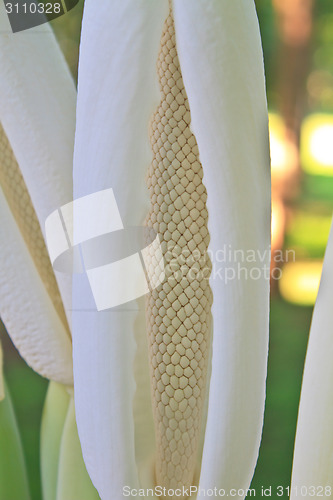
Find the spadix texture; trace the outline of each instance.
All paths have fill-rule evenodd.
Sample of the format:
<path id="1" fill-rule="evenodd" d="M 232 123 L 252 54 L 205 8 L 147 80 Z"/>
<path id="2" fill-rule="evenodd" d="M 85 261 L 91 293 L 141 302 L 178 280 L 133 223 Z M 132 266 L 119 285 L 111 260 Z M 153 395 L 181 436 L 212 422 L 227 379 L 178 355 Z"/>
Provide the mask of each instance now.
<path id="1" fill-rule="evenodd" d="M 207 226 L 208 215 L 206 207 L 207 192 L 202 182 L 203 172 L 198 156 L 198 147 L 194 136 L 190 129 L 190 109 L 183 83 L 177 54 L 173 16 L 171 12 L 164 25 L 157 68 L 161 92 L 161 102 L 153 117 L 150 128 L 150 136 L 153 152 L 153 162 L 148 171 L 148 184 L 151 201 L 151 206 L 146 223 L 159 234 L 164 256 L 168 256 L 165 282 L 147 296 L 146 314 L 151 366 L 153 410 L 155 421 L 157 447 L 156 482 L 174 488 L 194 484 L 194 476 L 197 464 L 202 411 L 204 405 L 210 341 L 210 311 L 212 295 L 209 283 L 211 264 L 207 255 L 209 236 Z M 154 266 L 154 255 L 150 263 Z"/>
<path id="2" fill-rule="evenodd" d="M 90 475 L 103 500 L 123 498 L 122 486 L 142 487 L 164 482 L 166 486 L 200 480 L 201 487 L 247 488 L 252 478 L 260 441 L 264 406 L 268 335 L 268 283 L 262 268 L 269 266 L 270 220 L 270 196 L 267 115 L 261 46 L 253 0 L 173 1 L 176 49 L 168 16 L 169 2 L 148 0 L 100 1 L 98 6 L 91 0 L 86 0 L 81 39 L 76 134 L 74 161 L 74 198 L 109 188 L 113 189 L 124 226 L 156 225 L 166 252 L 166 243 L 174 238 L 187 245 L 191 237 L 204 255 L 209 240 L 206 223 L 207 213 L 213 266 L 210 282 L 193 304 L 181 304 L 182 291 L 168 280 L 165 299 L 157 292 L 147 297 L 146 318 L 143 301 L 132 302 L 117 309 L 98 313 L 86 279 L 82 276 L 74 278 L 73 301 L 73 343 L 76 415 L 83 454 Z M 216 270 L 216 255 L 228 244 L 234 249 L 252 250 L 262 257 L 255 263 L 241 262 L 246 272 L 225 284 L 223 266 L 236 267 L 236 262 L 222 263 Z M 213 321 L 212 364 L 209 392 L 202 390 L 207 364 L 210 288 L 213 293 L 212 317 Z M 186 385 L 181 376 L 171 379 L 180 368 L 185 371 L 197 352 L 202 363 L 200 377 Z M 175 340 L 170 342 L 162 325 L 169 312 L 171 325 L 181 307 L 187 307 L 189 318 L 193 315 L 193 328 L 183 316 L 173 323 Z M 197 206 L 183 209 L 194 210 L 187 223 L 175 213 L 182 209 L 181 197 L 187 189 Z M 194 414 L 181 419 L 186 387 L 195 392 L 193 403 Z M 207 425 L 199 425 L 202 408 L 208 404 Z M 191 457 L 186 449 L 186 432 L 191 433 Z M 200 322 L 200 330 L 192 340 L 189 333 Z M 169 164 L 179 152 L 177 171 Z M 259 270 L 253 280 L 249 273 L 255 265 Z M 147 367 L 151 372 L 152 388 L 148 384 Z M 171 355 L 166 349 L 171 343 L 176 348 Z M 175 48 L 180 59 L 180 71 L 176 64 Z M 170 211 L 171 219 L 164 221 L 162 215 Z M 144 348 L 148 333 L 149 356 Z M 195 256 L 186 256 L 187 265 Z M 166 18 L 166 32 L 161 39 Z M 158 58 L 160 71 L 155 72 Z M 151 145 L 148 140 L 149 122 Z"/>
<path id="3" fill-rule="evenodd" d="M 3 3 L 0 8 L 0 122 L 0 176 L 1 184 L 0 199 L 1 235 L 0 239 L 2 262 L 0 273 L 0 290 L 1 316 L 14 342 L 27 362 L 39 373 L 51 379 L 67 384 L 72 384 L 71 340 L 63 306 L 61 302 L 58 286 L 66 309 L 71 305 L 71 280 L 65 276 L 57 276 L 57 284 L 46 251 L 42 234 L 45 219 L 51 211 L 72 198 L 72 183 L 71 178 L 75 115 L 75 88 L 61 52 L 49 27 L 45 26 L 12 35 Z"/>
<path id="4" fill-rule="evenodd" d="M 303 379 L 297 426 L 292 477 L 291 499 L 296 498 L 296 491 L 307 491 L 309 497 L 312 493 L 310 486 L 314 487 L 319 497 L 318 487 L 323 487 L 323 495 L 331 498 L 333 493 L 333 435 L 332 431 L 333 397 L 332 385 L 333 377 L 333 340 L 332 329 L 333 321 L 332 298 L 333 274 L 333 232 L 332 227 L 326 250 L 320 286 L 313 314 L 305 365 Z M 330 491 L 325 487 L 332 487 Z"/>

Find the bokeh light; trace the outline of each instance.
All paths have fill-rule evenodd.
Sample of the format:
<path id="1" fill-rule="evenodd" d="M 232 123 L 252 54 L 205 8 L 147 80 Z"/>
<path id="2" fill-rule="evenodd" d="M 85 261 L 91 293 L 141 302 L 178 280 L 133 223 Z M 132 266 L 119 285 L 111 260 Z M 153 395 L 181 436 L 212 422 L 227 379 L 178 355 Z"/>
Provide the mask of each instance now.
<path id="1" fill-rule="evenodd" d="M 322 267 L 322 261 L 300 261 L 298 262 L 294 262 L 286 263 L 283 269 L 282 276 L 279 282 L 279 289 L 282 296 L 285 300 L 298 305 L 304 305 L 308 306 L 314 304 L 316 299 L 320 282 Z"/>
<path id="2" fill-rule="evenodd" d="M 305 118 L 302 125 L 301 136 L 301 150 L 302 166 L 305 172 L 315 175 L 333 176 L 333 115 L 327 114 L 313 114 Z"/>

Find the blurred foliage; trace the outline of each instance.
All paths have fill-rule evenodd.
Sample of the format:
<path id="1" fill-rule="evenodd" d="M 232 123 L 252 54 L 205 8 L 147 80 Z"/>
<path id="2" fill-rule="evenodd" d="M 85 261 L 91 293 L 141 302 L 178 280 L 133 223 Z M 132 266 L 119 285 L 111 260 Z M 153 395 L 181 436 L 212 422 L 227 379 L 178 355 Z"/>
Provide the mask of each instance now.
<path id="1" fill-rule="evenodd" d="M 47 380 L 41 377 L 28 366 L 21 357 L 11 342 L 3 326 L 0 321 L 0 339 L 4 352 L 4 370 L 7 382 L 9 387 L 13 405 L 21 437 L 28 475 L 31 496 L 32 500 L 41 500 L 40 471 L 39 451 L 40 445 L 40 430 L 42 410 L 48 384 Z M 9 499 L 0 499 L 3 500 L 11 500 Z"/>
<path id="2" fill-rule="evenodd" d="M 297 414 L 306 347 L 312 312 L 312 308 L 305 308 L 288 304 L 276 297 L 271 304 L 270 329 L 270 342 L 267 387 L 266 407 L 264 421 L 264 429 L 257 467 L 251 486 L 259 492 L 262 486 L 267 487 L 272 486 L 273 492 L 271 498 L 278 498 L 273 489 L 280 485 L 285 487 L 290 484 L 294 439 L 296 428 Z M 280 498 L 287 499 L 286 495 Z"/>
<path id="3" fill-rule="evenodd" d="M 306 206 L 304 211 L 299 209 L 294 211 L 290 220 L 285 242 L 286 247 L 293 249 L 298 258 L 313 258 L 315 259 L 323 257 L 325 250 L 331 225 L 332 218 L 331 209 L 325 217 L 323 214 L 322 208 L 320 205 L 320 215 L 316 215 L 314 210 L 309 211 Z M 314 208 L 312 204 L 310 208 Z"/>
<path id="4" fill-rule="evenodd" d="M 333 178 L 318 176 L 303 175 L 303 179 L 302 188 L 303 186 L 302 194 L 302 198 L 310 200 L 312 202 L 319 199 L 323 202 L 327 201 L 325 206 L 329 206 L 331 208 L 333 197 Z"/>
<path id="5" fill-rule="evenodd" d="M 274 11 L 271 1 L 263 0 L 256 0 L 255 3 L 259 22 L 263 48 L 266 80 L 267 94 L 268 104 L 270 108 L 274 108 L 276 105 L 276 91 L 277 93 L 276 85 L 277 67 L 276 63 L 277 41 L 277 29 L 275 20 Z"/>
<path id="6" fill-rule="evenodd" d="M 307 82 L 307 88 L 309 95 L 309 103 L 310 109 L 321 110 L 328 112 L 333 112 L 333 17 L 333 8 L 331 0 L 318 0 L 315 4 L 313 43 L 313 67 Z"/>
<path id="7" fill-rule="evenodd" d="M 78 5 L 65 15 L 54 20 L 50 23 L 54 31 L 74 78 L 77 82 L 78 64 L 79 46 L 81 26 L 83 11 L 84 1 L 80 0 Z"/>
<path id="8" fill-rule="evenodd" d="M 312 312 L 312 307 L 305 307 L 288 304 L 276 295 L 271 300 L 269 361 L 268 365 L 267 394 L 263 435 L 257 467 L 251 486 L 259 492 L 262 486 L 273 487 L 272 498 L 288 498 L 276 496 L 275 486 L 281 485 L 285 487 L 290 484 L 295 433 L 303 367 Z M 333 200 L 333 177 L 304 174 L 300 177 L 299 193 L 287 203 L 287 225 L 284 246 L 295 250 L 297 259 L 307 258 L 312 259 L 323 258 L 332 218 Z M 314 112 L 333 113 L 333 4 L 331 0 L 317 0 L 314 5 L 313 32 L 311 43 L 311 56 L 309 72 L 306 83 L 306 98 L 302 116 Z M 279 39 L 271 0 L 256 0 L 256 4 L 263 45 L 269 109 L 279 110 L 278 69 L 278 57 Z"/>

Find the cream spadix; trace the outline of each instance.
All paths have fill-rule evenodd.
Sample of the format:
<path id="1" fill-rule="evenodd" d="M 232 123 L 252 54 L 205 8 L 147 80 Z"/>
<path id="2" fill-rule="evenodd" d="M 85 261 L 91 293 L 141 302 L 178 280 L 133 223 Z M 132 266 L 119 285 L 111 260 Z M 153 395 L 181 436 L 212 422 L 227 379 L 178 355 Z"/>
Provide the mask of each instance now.
<path id="1" fill-rule="evenodd" d="M 112 187 L 125 227 L 142 225 L 147 216 L 166 243 L 173 231 L 185 236 L 186 221 L 171 216 L 183 208 L 179 198 L 188 188 L 187 194 L 196 193 L 205 205 L 204 185 L 207 191 L 208 223 L 214 269 L 209 283 L 213 293 L 212 320 L 213 318 L 212 365 L 206 430 L 205 421 L 200 415 L 209 391 L 204 391 L 204 372 L 200 378 L 203 397 L 198 406 L 198 393 L 193 408 L 198 408 L 194 417 L 181 418 L 185 387 L 193 392 L 193 387 L 183 380 L 182 352 L 195 359 L 194 341 L 186 314 L 176 328 L 174 362 L 153 364 L 167 352 L 170 334 L 160 328 L 170 309 L 171 323 L 179 303 L 163 306 L 161 295 L 149 301 L 145 318 L 144 301 L 139 301 L 100 314 L 92 311 L 73 311 L 74 380 L 75 379 L 76 414 L 84 458 L 91 477 L 103 500 L 123 498 L 122 486 L 150 486 L 163 481 L 165 486 L 197 481 L 197 474 L 200 474 L 200 487 L 248 488 L 256 464 L 263 420 L 268 336 L 268 280 L 270 223 L 269 153 L 268 155 L 267 113 L 260 39 L 253 1 L 173 1 L 175 35 L 163 44 L 163 25 L 168 17 L 168 2 L 132 1 L 95 3 L 86 0 L 80 52 L 77 125 L 74 157 L 74 198 Z M 234 249 L 252 250 L 263 258 L 252 280 L 250 272 L 255 265 L 243 262 L 248 277 L 237 276 L 227 284 L 221 269 L 214 270 L 217 252 L 223 250 L 225 243 Z M 185 147 L 184 157 L 191 154 L 196 143 L 202 167 L 195 186 L 183 171 L 197 175 L 201 166 L 186 168 L 185 157 L 175 162 L 171 150 L 175 156 Z M 95 305 L 88 284 L 84 277 L 74 279 L 73 305 L 84 302 Z M 179 444 L 188 430 L 183 427 L 198 419 L 191 459 Z M 158 139 L 149 145 L 148 123 L 153 131 L 159 105 L 163 111 L 159 125 L 162 146 Z M 153 383 L 159 384 L 160 395 L 152 393 L 155 417 L 154 433 L 147 374 L 149 363 Z M 155 69 L 162 37 L 162 51 L 166 60 L 160 60 L 162 92 L 158 92 L 158 77 Z M 203 305 L 196 302 L 198 320 L 203 324 Z M 162 221 L 166 203 L 171 221 Z M 168 179 L 168 168 L 175 170 L 176 179 Z M 154 381 L 155 370 L 161 367 L 161 379 Z M 177 142 L 186 128 L 185 144 Z M 174 289 L 174 302 L 180 302 L 180 310 L 188 304 L 182 305 Z M 148 332 L 149 360 L 144 348 Z M 185 120 L 180 106 L 188 106 Z M 160 178 L 154 173 L 154 168 L 162 168 Z M 178 52 L 180 65 L 177 69 L 175 50 Z M 203 456 L 198 443 L 204 441 Z M 170 373 L 162 379 L 168 365 Z M 150 202 L 145 177 L 150 188 Z M 162 93 L 168 83 L 169 91 Z M 203 330 L 195 334 L 201 338 Z"/>
<path id="2" fill-rule="evenodd" d="M 190 113 L 189 104 L 183 82 L 177 53 L 173 15 L 171 10 L 164 24 L 157 67 L 161 96 L 161 101 L 150 122 L 150 140 L 153 151 L 153 160 L 147 174 L 151 205 L 146 221 L 159 235 L 164 255 L 171 255 L 164 282 L 147 296 L 146 317 L 151 374 L 153 411 L 156 437 L 156 482 L 170 488 L 189 487 L 193 484 L 197 466 L 209 358 L 211 335 L 211 311 L 212 295 L 209 283 L 211 263 L 207 255 L 209 236 L 207 225 L 208 215 L 206 206 L 207 194 L 202 180 L 203 170 L 200 163 L 197 143 L 190 129 Z M 153 268 L 156 259 L 153 254 L 148 264 Z"/>

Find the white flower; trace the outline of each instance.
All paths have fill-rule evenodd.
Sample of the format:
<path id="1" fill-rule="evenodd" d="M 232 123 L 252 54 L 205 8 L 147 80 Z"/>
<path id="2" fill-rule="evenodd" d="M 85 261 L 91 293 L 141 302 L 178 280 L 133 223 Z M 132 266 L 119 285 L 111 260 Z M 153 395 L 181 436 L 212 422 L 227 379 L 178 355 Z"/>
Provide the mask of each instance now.
<path id="1" fill-rule="evenodd" d="M 253 0 L 194 0 L 175 0 L 173 4 L 177 48 L 182 74 L 191 112 L 191 127 L 197 142 L 204 175 L 209 216 L 210 248 L 214 259 L 227 243 L 234 249 L 253 250 L 264 257 L 260 269 L 269 263 L 270 213 L 269 163 L 267 130 L 267 116 L 261 46 Z M 130 0 L 119 2 L 86 0 L 81 40 L 74 168 L 74 199 L 108 188 L 113 189 L 125 227 L 142 225 L 150 209 L 145 178 L 151 159 L 151 146 L 148 139 L 148 123 L 161 98 L 155 67 L 164 23 L 168 15 L 168 1 Z M 156 464 L 165 462 L 158 444 L 155 457 L 154 423 L 150 399 L 149 366 L 146 343 L 147 330 L 143 299 L 117 310 L 95 312 L 88 280 L 82 275 L 74 278 L 73 307 L 73 341 L 75 396 L 78 428 L 86 467 L 103 500 L 123 498 L 123 486 L 128 485 L 135 488 L 155 485 L 154 470 Z M 250 483 L 257 458 L 261 434 L 265 393 L 268 329 L 268 281 L 262 272 L 253 279 L 236 278 L 228 283 L 213 269 L 210 285 L 213 293 L 213 332 L 211 373 L 206 397 L 207 419 L 203 416 L 202 429 L 195 438 L 201 442 L 196 471 L 201 488 L 246 489 Z M 164 440 L 155 414 L 157 440 Z M 91 310 L 79 310 L 85 302 L 91 304 Z M 254 263 L 242 262 L 249 272 Z M 181 476 L 178 485 L 186 481 Z"/>
<path id="2" fill-rule="evenodd" d="M 47 216 L 71 200 L 112 187 L 124 226 L 141 226 L 145 219 L 155 228 L 145 179 L 152 156 L 147 126 L 158 106 L 169 110 L 171 130 L 164 139 L 163 131 L 150 137 L 157 144 L 147 179 L 151 189 L 158 185 L 155 169 L 161 152 L 160 140 L 177 152 L 176 129 L 187 133 L 188 157 L 192 156 L 190 191 L 200 200 L 201 213 L 191 215 L 191 226 L 202 217 L 197 246 L 208 243 L 206 223 L 208 209 L 209 248 L 214 266 L 209 286 L 201 284 L 205 300 L 191 310 L 191 322 L 210 324 L 210 316 L 201 312 L 210 302 L 210 287 L 213 295 L 212 316 L 212 342 L 208 327 L 201 335 L 200 355 L 205 359 L 200 372 L 189 362 L 195 381 L 187 384 L 195 412 L 183 418 L 178 398 L 183 398 L 180 373 L 186 372 L 180 361 L 173 361 L 175 381 L 179 385 L 173 419 L 171 402 L 166 397 L 158 417 L 158 398 L 154 389 L 154 337 L 159 322 L 151 317 L 166 315 L 153 293 L 148 298 L 146 316 L 144 298 L 114 310 L 97 312 L 86 275 L 74 275 L 72 291 L 71 277 L 55 273 L 67 319 L 63 315 L 57 293 L 50 292 L 50 268 L 44 277 L 40 263 L 31 249 L 39 234 L 35 228 L 29 235 L 9 196 L 12 187 L 17 200 L 16 182 L 8 181 L 1 198 L 1 253 L 6 266 L 1 268 L 1 314 L 13 340 L 28 363 L 40 373 L 59 383 L 72 384 L 70 328 L 72 330 L 76 416 L 84 460 L 91 478 L 103 500 L 123 498 L 123 487 L 151 487 L 162 478 L 165 486 L 193 482 L 203 488 L 248 489 L 258 455 L 263 418 L 268 340 L 268 283 L 270 223 L 270 195 L 267 115 L 261 45 L 253 0 L 178 0 L 172 1 L 179 63 L 174 47 L 173 22 L 168 13 L 168 2 L 147 0 L 101 1 L 86 0 L 81 44 L 74 163 L 74 186 L 71 167 L 74 131 L 75 89 L 48 27 L 39 29 L 46 33 L 38 37 L 31 32 L 7 36 L 5 10 L 0 6 L 0 116 L 4 131 L 1 144 L 10 157 L 12 147 L 29 192 L 43 232 Z M 241 262 L 219 262 L 218 256 L 224 248 L 254 252 L 256 264 L 245 259 Z M 172 70 L 168 88 L 175 90 L 174 100 L 183 99 L 179 109 L 170 96 L 159 94 L 158 85 L 167 75 L 164 63 Z M 160 189 L 155 218 L 170 194 L 171 205 L 180 202 L 171 196 L 172 187 Z M 164 243 L 178 231 L 179 237 L 187 235 L 179 221 L 179 231 L 157 227 Z M 189 357 L 196 351 L 181 307 L 182 332 L 191 343 Z M 179 444 L 187 432 L 193 442 L 193 458 Z M 155 68 L 163 29 L 164 49 L 158 80 Z M 240 273 L 227 282 L 225 266 Z M 179 292 L 171 288 L 176 298 L 168 307 L 173 317 Z M 176 178 L 184 177 L 185 161 L 180 165 Z M 175 349 L 186 349 L 179 341 L 172 341 Z M 166 383 L 161 380 L 161 394 L 166 393 Z M 33 210 L 26 219 L 30 228 Z M 171 153 L 171 168 L 177 166 Z M 73 405 L 68 408 L 73 423 Z M 244 498 L 241 491 L 233 498 Z M 160 348 L 167 349 L 164 338 Z M 190 422 L 196 429 L 190 434 Z M 12 156 L 11 165 L 18 169 Z"/>
<path id="3" fill-rule="evenodd" d="M 72 162 L 75 122 L 76 90 L 69 71 L 51 30 L 47 25 L 30 31 L 11 34 L 5 7 L 0 5 L 0 63 L 1 67 L 0 86 L 0 145 L 1 149 L 0 234 L 1 255 L 0 288 L 1 316 L 11 337 L 25 360 L 40 374 L 61 383 L 72 385 L 71 337 L 55 282 L 51 264 L 46 260 L 41 233 L 44 229 L 44 222 L 49 213 L 72 198 Z M 71 299 L 71 278 L 60 273 L 57 278 L 65 309 L 70 309 Z"/>

